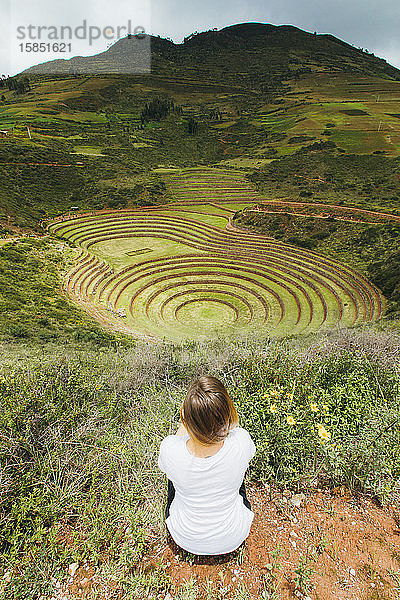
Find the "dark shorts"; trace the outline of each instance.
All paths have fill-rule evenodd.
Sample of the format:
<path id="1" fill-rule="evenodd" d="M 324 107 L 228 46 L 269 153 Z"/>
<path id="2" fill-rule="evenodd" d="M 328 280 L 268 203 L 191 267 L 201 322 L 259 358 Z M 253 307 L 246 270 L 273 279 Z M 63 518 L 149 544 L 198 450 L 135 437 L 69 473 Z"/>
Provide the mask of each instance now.
<path id="1" fill-rule="evenodd" d="M 165 519 L 169 518 L 171 504 L 175 496 L 175 489 L 173 483 L 167 478 L 168 486 L 168 490 L 167 503 L 165 511 Z M 239 489 L 239 493 L 243 499 L 243 503 L 247 508 L 251 510 L 251 506 L 246 494 L 245 483 L 243 481 Z"/>

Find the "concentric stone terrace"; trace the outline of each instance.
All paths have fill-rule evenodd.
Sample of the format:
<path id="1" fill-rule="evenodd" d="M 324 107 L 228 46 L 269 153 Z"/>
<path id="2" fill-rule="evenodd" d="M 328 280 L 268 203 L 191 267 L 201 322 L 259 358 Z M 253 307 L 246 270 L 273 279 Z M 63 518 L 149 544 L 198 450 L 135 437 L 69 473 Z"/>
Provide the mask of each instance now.
<path id="1" fill-rule="evenodd" d="M 273 239 L 239 230 L 231 226 L 230 219 L 235 211 L 258 201 L 252 186 L 237 175 L 213 169 L 186 171 L 168 176 L 171 190 L 178 201 L 162 207 L 71 215 L 52 222 L 48 227 L 52 234 L 69 239 L 82 249 L 76 265 L 67 276 L 66 284 L 69 294 L 99 320 L 116 329 L 139 336 L 173 341 L 235 335 L 280 336 L 342 325 L 349 326 L 375 320 L 382 314 L 383 300 L 381 293 L 361 275 L 348 267 L 315 253 L 283 244 Z"/>

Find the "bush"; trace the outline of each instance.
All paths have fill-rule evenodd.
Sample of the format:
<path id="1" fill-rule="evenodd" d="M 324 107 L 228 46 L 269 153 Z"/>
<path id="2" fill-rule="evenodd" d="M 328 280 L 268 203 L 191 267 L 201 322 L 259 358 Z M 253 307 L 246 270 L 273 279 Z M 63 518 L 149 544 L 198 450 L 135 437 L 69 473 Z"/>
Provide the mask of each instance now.
<path id="1" fill-rule="evenodd" d="M 400 262 L 400 251 L 396 251 L 385 257 L 385 260 L 372 263 L 369 267 L 369 275 L 376 285 L 381 288 L 385 295 L 386 295 L 390 298 L 398 288 L 399 284 Z"/>
<path id="2" fill-rule="evenodd" d="M 287 238 L 287 242 L 289 243 L 303 248 L 312 249 L 317 245 L 316 241 L 313 239 L 296 236 L 291 236 Z"/>
<path id="3" fill-rule="evenodd" d="M 258 449 L 252 468 L 253 475 L 258 479 L 275 481 L 282 485 L 299 488 L 314 484 L 344 485 L 385 497 L 395 488 L 400 478 L 400 456 L 392 450 L 400 444 L 400 403 L 396 395 L 399 381 L 394 371 L 386 371 L 374 364 L 362 353 L 340 353 L 304 366 L 298 371 L 292 362 L 283 357 L 273 362 L 248 362 L 244 369 L 239 388 L 239 402 L 245 425 L 251 432 Z"/>

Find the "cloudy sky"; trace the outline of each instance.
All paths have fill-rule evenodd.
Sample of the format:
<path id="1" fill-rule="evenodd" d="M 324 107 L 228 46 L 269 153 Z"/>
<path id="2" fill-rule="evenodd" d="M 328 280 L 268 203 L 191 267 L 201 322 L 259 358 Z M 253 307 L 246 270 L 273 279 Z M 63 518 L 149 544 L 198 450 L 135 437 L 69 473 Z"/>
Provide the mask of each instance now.
<path id="1" fill-rule="evenodd" d="M 0 0 L 0 72 L 11 73 L 51 58 L 68 58 L 75 54 L 89 55 L 104 50 L 111 42 L 118 26 L 125 27 L 130 18 L 133 27 L 142 25 L 147 32 L 171 38 L 178 42 L 191 33 L 216 27 L 220 28 L 235 23 L 253 21 L 277 24 L 291 24 L 306 30 L 332 34 L 356 46 L 360 46 L 388 60 L 391 64 L 400 67 L 400 0 L 200 0 L 67 0 Z M 37 26 L 68 26 L 75 28 L 84 22 L 93 27 L 93 37 L 99 36 L 90 42 L 87 34 L 84 40 L 72 38 L 72 52 L 64 55 L 26 52 L 26 47 L 20 45 L 30 41 L 38 41 Z M 31 24 L 36 28 L 28 39 L 27 28 Z M 43 29 L 40 41 L 49 42 Z"/>

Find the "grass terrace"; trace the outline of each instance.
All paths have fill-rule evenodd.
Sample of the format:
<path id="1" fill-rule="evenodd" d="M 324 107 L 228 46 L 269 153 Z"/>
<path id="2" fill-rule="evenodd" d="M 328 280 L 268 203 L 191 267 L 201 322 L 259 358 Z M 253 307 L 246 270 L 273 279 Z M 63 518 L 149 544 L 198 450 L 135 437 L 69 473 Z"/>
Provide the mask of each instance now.
<path id="1" fill-rule="evenodd" d="M 225 337 L 249 335 L 281 337 L 290 333 L 305 333 L 340 326 L 351 326 L 377 320 L 383 314 L 385 302 L 381 292 L 362 275 L 347 266 L 311 251 L 277 241 L 272 237 L 254 234 L 232 227 L 231 218 L 238 209 L 255 201 L 256 192 L 251 184 L 237 175 L 215 169 L 194 169 L 170 176 L 169 187 L 172 197 L 178 200 L 165 207 L 80 214 L 64 217 L 49 224 L 48 231 L 82 249 L 76 267 L 67 275 L 66 284 L 70 296 L 103 323 L 124 332 L 150 339 L 162 339 L 175 342 L 221 336 Z"/>

